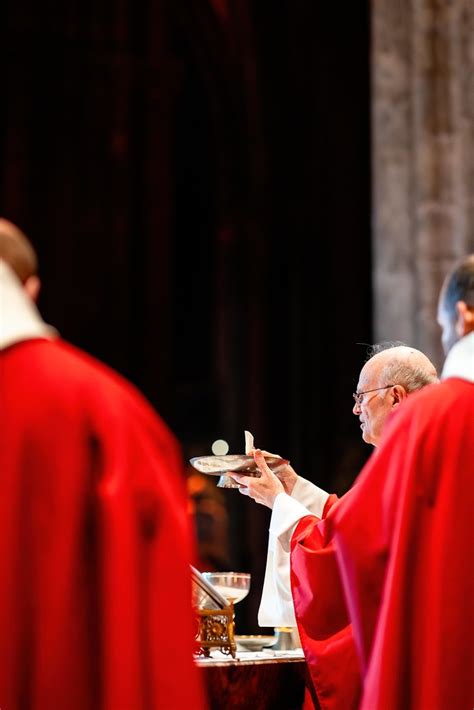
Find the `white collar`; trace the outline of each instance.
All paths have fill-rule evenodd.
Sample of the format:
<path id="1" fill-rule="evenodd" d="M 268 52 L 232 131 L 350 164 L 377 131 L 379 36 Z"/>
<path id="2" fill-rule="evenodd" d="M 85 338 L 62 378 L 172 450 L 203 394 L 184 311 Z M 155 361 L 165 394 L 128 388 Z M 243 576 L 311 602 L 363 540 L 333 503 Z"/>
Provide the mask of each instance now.
<path id="1" fill-rule="evenodd" d="M 446 358 L 443 369 L 441 379 L 443 380 L 450 377 L 457 377 L 474 383 L 474 331 L 459 340 L 450 350 Z"/>
<path id="2" fill-rule="evenodd" d="M 35 305 L 27 295 L 15 273 L 4 260 L 0 259 L 0 350 L 22 341 L 37 338 L 53 338 L 58 336 L 57 331 L 43 321 Z"/>

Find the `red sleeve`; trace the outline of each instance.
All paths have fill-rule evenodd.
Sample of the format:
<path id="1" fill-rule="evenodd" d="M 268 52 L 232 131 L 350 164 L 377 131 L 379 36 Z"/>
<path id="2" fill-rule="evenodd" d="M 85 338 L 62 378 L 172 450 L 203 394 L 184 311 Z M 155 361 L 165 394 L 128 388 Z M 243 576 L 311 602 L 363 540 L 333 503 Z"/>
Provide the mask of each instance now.
<path id="1" fill-rule="evenodd" d="M 322 514 L 322 519 L 326 518 L 329 512 L 335 504 L 336 503 L 337 503 L 339 499 L 337 495 L 335 494 L 330 494 L 325 503 Z"/>
<path id="2" fill-rule="evenodd" d="M 309 515 L 300 521 L 293 535 L 291 545 L 291 583 L 296 617 L 301 640 L 314 688 L 321 708 L 325 710 L 355 710 L 358 706 L 360 691 L 360 672 L 347 614 L 333 546 L 326 535 L 325 522 Z"/>

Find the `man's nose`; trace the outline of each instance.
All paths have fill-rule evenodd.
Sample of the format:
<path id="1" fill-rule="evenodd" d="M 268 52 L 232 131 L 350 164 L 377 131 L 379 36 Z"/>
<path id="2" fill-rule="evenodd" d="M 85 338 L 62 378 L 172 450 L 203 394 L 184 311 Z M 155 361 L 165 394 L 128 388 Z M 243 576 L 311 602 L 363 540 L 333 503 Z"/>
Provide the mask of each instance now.
<path id="1" fill-rule="evenodd" d="M 352 410 L 353 414 L 357 416 L 361 413 L 361 408 L 359 403 L 357 402 L 355 402 Z"/>

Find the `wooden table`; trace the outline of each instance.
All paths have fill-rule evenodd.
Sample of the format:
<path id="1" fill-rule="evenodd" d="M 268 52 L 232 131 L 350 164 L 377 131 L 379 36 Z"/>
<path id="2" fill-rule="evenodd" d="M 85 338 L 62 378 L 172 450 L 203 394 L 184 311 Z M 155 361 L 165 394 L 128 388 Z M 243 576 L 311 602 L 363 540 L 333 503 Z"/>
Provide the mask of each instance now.
<path id="1" fill-rule="evenodd" d="M 197 665 L 202 668 L 207 689 L 210 710 L 302 710 L 307 678 L 306 664 L 303 656 L 298 657 L 292 654 L 274 656 L 261 653 L 239 653 L 237 659 L 227 658 L 218 652 L 208 659 L 196 659 Z"/>

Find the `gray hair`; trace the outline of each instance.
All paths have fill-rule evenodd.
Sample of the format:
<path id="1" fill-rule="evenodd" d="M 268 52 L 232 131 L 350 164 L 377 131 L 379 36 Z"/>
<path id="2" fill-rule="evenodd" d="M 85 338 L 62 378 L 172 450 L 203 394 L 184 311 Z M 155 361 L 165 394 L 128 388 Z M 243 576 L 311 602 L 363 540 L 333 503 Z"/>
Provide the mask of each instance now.
<path id="1" fill-rule="evenodd" d="M 384 367 L 380 375 L 384 382 L 402 385 L 408 393 L 418 390 L 429 384 L 438 382 L 437 374 L 430 369 L 422 367 L 415 367 L 408 365 L 405 361 L 395 360 Z"/>
<path id="2" fill-rule="evenodd" d="M 367 361 L 379 353 L 392 348 L 399 347 L 410 347 L 408 344 L 402 341 L 381 341 L 379 342 L 368 346 L 366 357 L 366 361 Z"/>
<path id="3" fill-rule="evenodd" d="M 368 352 L 368 360 L 381 352 L 392 349 L 396 349 L 393 356 L 381 370 L 379 376 L 380 381 L 389 384 L 398 384 L 403 386 L 408 394 L 418 390 L 429 384 L 437 383 L 439 381 L 435 367 L 425 355 L 405 343 L 398 341 L 385 341 L 371 346 Z M 416 363 L 410 362 L 406 355 L 406 349 L 409 349 L 412 354 L 417 354 Z"/>

